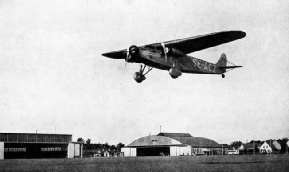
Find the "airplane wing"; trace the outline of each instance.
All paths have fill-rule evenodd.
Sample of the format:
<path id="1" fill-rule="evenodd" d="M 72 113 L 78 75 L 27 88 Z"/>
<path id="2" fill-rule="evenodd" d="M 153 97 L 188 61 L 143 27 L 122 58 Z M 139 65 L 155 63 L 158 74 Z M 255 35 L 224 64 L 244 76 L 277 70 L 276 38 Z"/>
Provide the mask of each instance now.
<path id="1" fill-rule="evenodd" d="M 222 32 L 219 32 L 196 36 L 183 39 L 180 39 L 164 42 L 165 47 L 174 48 L 181 51 L 185 54 L 188 54 L 193 52 L 198 51 L 212 47 L 222 44 L 226 43 L 239 39 L 246 37 L 246 33 L 241 31 L 226 31 Z M 155 47 L 159 49 L 161 49 L 161 43 L 156 43 L 147 45 L 145 46 L 149 47 Z"/>

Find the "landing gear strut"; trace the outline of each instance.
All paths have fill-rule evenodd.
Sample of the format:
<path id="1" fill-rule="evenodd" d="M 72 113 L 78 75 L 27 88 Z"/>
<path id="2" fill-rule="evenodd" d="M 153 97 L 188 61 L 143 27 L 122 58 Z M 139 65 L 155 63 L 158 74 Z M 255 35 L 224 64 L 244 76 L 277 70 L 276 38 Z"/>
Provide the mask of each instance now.
<path id="1" fill-rule="evenodd" d="M 147 73 L 146 71 L 144 74 L 144 71 L 146 67 L 146 64 L 142 69 L 142 64 L 140 67 L 140 71 L 135 73 L 134 74 L 133 76 L 135 80 L 137 83 L 140 83 L 147 78 L 144 76 L 149 73 L 152 69 L 152 67 L 148 67 Z"/>
<path id="2" fill-rule="evenodd" d="M 225 78 L 225 74 L 222 74 L 222 78 Z"/>

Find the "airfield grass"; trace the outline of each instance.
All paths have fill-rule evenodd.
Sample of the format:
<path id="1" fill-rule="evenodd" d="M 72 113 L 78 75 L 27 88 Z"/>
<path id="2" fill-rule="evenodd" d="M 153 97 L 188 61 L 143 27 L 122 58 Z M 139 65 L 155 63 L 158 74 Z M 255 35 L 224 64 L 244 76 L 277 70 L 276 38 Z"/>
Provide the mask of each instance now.
<path id="1" fill-rule="evenodd" d="M 0 171 L 289 171 L 289 155 L 241 155 L 239 156 L 227 155 L 225 156 L 193 156 L 171 157 L 121 157 L 99 158 L 53 159 L 8 159 L 0 160 Z"/>

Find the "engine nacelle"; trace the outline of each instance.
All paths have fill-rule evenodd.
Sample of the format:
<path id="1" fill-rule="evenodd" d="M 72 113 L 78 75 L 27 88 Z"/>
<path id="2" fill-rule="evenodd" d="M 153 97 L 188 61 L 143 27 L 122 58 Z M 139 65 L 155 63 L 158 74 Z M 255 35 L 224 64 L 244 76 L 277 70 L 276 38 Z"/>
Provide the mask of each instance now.
<path id="1" fill-rule="evenodd" d="M 172 67 L 169 71 L 169 73 L 173 79 L 175 79 L 182 75 L 181 71 L 177 68 L 176 67 Z"/>
<path id="2" fill-rule="evenodd" d="M 133 75 L 135 81 L 138 83 L 140 83 L 147 78 L 142 74 L 143 73 L 137 72 Z"/>

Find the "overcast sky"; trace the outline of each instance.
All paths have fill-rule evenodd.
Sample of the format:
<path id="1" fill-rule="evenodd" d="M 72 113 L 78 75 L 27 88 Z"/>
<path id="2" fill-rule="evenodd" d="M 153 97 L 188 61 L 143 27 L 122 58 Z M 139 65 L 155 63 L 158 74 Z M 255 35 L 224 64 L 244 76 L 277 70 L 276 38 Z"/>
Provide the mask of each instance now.
<path id="1" fill-rule="evenodd" d="M 221 143 L 230 143 L 237 140 L 244 142 L 252 140 L 277 139 L 289 136 L 289 80 L 289 50 L 288 46 L 289 36 L 289 1 L 231 1 L 227 0 L 215 1 L 160 1 L 134 1 L 130 0 L 116 1 L 93 1 L 89 0 L 69 1 L 52 0 L 42 1 L 8 1 L 0 1 L 0 132 L 50 133 L 73 134 L 74 142 L 79 137 L 91 139 L 93 143 L 103 143 L 116 144 L 120 142 L 128 144 L 137 139 L 152 134 L 158 134 L 162 125 L 162 132 L 185 132 L 197 137 L 205 137 Z M 229 61 L 245 67 L 227 73 L 225 80 L 218 75 L 206 75 L 184 74 L 174 81 L 166 71 L 154 69 L 147 75 L 147 79 L 140 85 L 133 80 L 133 73 L 139 70 L 139 64 L 127 64 L 125 69 L 125 60 L 115 60 L 101 56 L 102 53 L 127 48 L 132 45 L 141 45 L 228 30 L 240 30 L 247 33 L 246 38 L 190 54 L 195 57 L 216 63 L 222 53 L 226 53 Z"/>

